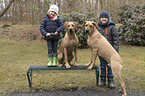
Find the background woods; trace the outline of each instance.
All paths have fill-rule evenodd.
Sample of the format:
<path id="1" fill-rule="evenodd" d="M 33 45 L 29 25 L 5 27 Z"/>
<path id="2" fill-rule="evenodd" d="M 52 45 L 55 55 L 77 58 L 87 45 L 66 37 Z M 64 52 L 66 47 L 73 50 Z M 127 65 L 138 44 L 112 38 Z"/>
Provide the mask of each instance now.
<path id="1" fill-rule="evenodd" d="M 144 27 L 145 21 L 145 5 L 144 0 L 137 0 L 139 1 L 133 0 L 121 0 L 123 1 L 117 0 L 0 0 L 0 23 L 5 25 L 9 24 L 16 25 L 26 24 L 27 25 L 40 25 L 45 15 L 46 15 L 50 5 L 55 4 L 59 6 L 59 13 L 60 17 L 63 22 L 69 21 L 73 21 L 77 22 L 81 25 L 85 20 L 89 20 L 93 21 L 98 22 L 99 15 L 102 10 L 104 10 L 108 11 L 110 19 L 111 20 L 115 22 L 117 28 L 119 27 L 118 31 L 120 36 L 120 40 L 125 41 L 126 43 L 144 46 L 145 44 L 145 38 L 144 31 L 145 25 Z M 87 36 L 83 33 L 82 28 L 79 28 L 77 32 L 76 33 L 78 37 L 80 44 L 79 48 L 88 48 L 87 41 Z M 29 34 L 29 36 L 22 36 L 26 38 L 23 39 L 33 40 L 42 39 L 39 31 L 39 27 L 38 27 L 32 32 L 25 32 Z M 65 31 L 61 33 L 64 37 Z M 128 14 L 132 14 L 130 15 L 128 17 Z M 117 23 L 119 23 L 118 25 L 117 27 Z"/>
<path id="2" fill-rule="evenodd" d="M 86 14 L 91 13 L 98 17 L 100 12 L 103 10 L 107 10 L 109 13 L 111 21 L 112 20 L 116 23 L 118 23 L 118 19 L 117 12 L 119 11 L 119 7 L 125 4 L 131 5 L 136 4 L 143 4 L 145 0 L 120 0 L 122 1 L 118 0 L 0 0 L 0 21 L 5 21 L 3 22 L 9 21 L 13 24 L 33 24 L 40 24 L 43 18 L 46 14 L 50 5 L 53 4 L 55 4 L 59 6 L 60 10 L 60 17 L 64 18 L 63 17 L 65 14 L 66 16 L 74 12 L 82 14 Z M 1 14 L 4 13 L 6 14 Z"/>

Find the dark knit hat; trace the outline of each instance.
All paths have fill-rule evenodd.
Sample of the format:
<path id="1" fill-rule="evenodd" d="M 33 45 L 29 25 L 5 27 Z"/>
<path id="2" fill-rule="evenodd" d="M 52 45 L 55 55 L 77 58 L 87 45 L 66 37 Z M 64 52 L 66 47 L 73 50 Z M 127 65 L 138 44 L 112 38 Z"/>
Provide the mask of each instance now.
<path id="1" fill-rule="evenodd" d="M 103 17 L 104 17 L 108 18 L 109 21 L 109 16 L 109 15 L 107 11 L 103 11 L 100 13 L 99 20 Z"/>

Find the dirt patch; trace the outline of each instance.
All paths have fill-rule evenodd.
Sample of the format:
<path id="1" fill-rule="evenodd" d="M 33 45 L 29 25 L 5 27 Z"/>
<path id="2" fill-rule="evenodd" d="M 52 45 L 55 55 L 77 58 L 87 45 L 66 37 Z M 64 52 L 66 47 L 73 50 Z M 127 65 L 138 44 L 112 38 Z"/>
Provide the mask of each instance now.
<path id="1" fill-rule="evenodd" d="M 43 37 L 40 32 L 40 27 L 38 26 L 32 26 L 34 27 L 30 26 L 18 25 L 14 25 L 10 27 L 8 27 L 0 28 L 0 35 L 1 33 L 0 37 L 3 38 L 14 39 L 12 40 L 21 41 L 25 40 L 28 41 L 42 41 L 43 39 Z"/>
<path id="2" fill-rule="evenodd" d="M 120 96 L 124 93 L 120 93 L 118 92 L 119 88 L 111 89 L 107 88 L 106 91 L 98 90 L 91 89 L 81 90 L 77 90 L 73 88 L 71 89 L 65 90 L 49 91 L 36 92 L 26 93 L 19 93 L 21 92 L 11 94 L 7 94 L 7 96 Z M 127 92 L 127 96 L 145 96 L 145 93 L 132 91 L 128 91 L 130 92 Z"/>

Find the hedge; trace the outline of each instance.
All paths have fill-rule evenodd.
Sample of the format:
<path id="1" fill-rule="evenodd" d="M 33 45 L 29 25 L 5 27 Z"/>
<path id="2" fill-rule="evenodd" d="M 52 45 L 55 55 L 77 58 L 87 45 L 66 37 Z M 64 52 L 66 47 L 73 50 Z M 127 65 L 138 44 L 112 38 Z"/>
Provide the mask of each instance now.
<path id="1" fill-rule="evenodd" d="M 118 30 L 120 39 L 126 42 L 127 43 L 137 45 L 144 46 L 145 44 L 145 5 L 135 5 L 137 6 L 133 5 L 131 6 L 129 5 L 123 5 L 125 6 L 121 6 L 118 14 L 120 16 L 119 23 L 120 23 L 123 25 L 119 27 Z"/>

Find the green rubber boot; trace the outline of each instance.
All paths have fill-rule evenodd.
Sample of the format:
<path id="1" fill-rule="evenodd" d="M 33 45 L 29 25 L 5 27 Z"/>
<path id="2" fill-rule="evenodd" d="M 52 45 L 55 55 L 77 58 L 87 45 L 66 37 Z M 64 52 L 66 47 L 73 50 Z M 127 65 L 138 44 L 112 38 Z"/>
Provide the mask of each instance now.
<path id="1" fill-rule="evenodd" d="M 53 61 L 52 66 L 57 66 L 57 57 L 53 57 Z"/>
<path id="2" fill-rule="evenodd" d="M 48 67 L 53 65 L 53 60 L 52 62 L 53 58 L 52 57 L 48 57 L 48 66 L 47 64 Z"/>

